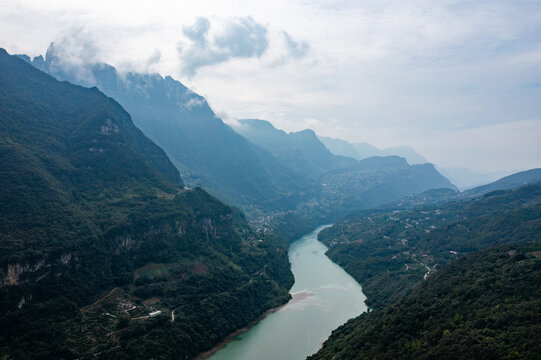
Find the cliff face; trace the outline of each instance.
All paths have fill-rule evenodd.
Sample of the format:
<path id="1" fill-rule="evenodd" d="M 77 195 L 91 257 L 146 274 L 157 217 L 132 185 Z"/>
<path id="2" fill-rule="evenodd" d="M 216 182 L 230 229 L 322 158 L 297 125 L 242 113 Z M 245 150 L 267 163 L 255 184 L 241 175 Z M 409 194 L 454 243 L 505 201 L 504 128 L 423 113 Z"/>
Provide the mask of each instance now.
<path id="1" fill-rule="evenodd" d="M 284 245 L 256 236 L 239 216 L 233 216 L 232 209 L 200 189 L 188 190 L 183 187 L 178 172 L 162 150 L 136 128 L 129 114 L 117 103 L 94 88 L 88 89 L 59 81 L 0 49 L 0 232 L 0 357 L 21 358 L 74 358 L 98 355 L 105 358 L 151 358 L 159 351 L 165 359 L 192 356 L 210 347 L 231 332 L 288 299 L 288 289 L 293 282 Z M 163 315 L 150 318 L 148 314 L 157 310 Z M 171 321 L 173 310 L 178 321 Z"/>

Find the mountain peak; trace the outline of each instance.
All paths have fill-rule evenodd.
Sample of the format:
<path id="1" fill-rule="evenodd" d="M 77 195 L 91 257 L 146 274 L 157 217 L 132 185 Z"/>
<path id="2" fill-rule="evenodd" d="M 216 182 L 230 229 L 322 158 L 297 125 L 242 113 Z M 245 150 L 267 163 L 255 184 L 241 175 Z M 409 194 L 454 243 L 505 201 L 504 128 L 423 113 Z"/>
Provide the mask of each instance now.
<path id="1" fill-rule="evenodd" d="M 292 135 L 307 138 L 312 138 L 317 139 L 317 136 L 315 132 L 311 129 L 306 129 L 295 132 L 291 132 L 290 135 Z"/>
<path id="2" fill-rule="evenodd" d="M 239 119 L 238 122 L 243 125 L 247 125 L 258 129 L 271 129 L 278 130 L 269 121 L 258 119 Z"/>

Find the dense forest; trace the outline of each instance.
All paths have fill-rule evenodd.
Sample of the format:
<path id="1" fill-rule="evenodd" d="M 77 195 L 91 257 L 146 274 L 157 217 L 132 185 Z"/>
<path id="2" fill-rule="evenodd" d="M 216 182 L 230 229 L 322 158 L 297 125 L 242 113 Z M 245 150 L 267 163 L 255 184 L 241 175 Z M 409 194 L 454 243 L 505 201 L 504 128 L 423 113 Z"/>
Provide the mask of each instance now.
<path id="1" fill-rule="evenodd" d="M 58 81 L 1 49 L 0 61 L 0 227 L 0 357 L 23 359 L 118 358 L 133 359 L 193 357 L 269 309 L 287 301 L 293 280 L 289 267 L 286 242 L 253 233 L 240 212 L 225 205 L 200 189 L 185 189 L 177 171 L 164 152 L 134 126 L 128 113 L 117 103 L 94 88 L 89 89 Z"/>
<path id="2" fill-rule="evenodd" d="M 324 344 L 322 350 L 308 359 L 348 359 L 538 359 L 541 353 L 539 338 L 541 331 L 541 243 L 537 242 L 524 246 L 507 245 L 469 254 L 446 266 L 429 278 L 409 295 L 381 310 L 366 313 L 338 328 Z"/>
<path id="3" fill-rule="evenodd" d="M 378 309 L 390 304 L 410 292 L 420 283 L 446 264 L 467 253 L 503 243 L 522 243 L 534 240 L 541 240 L 541 185 L 534 184 L 511 191 L 498 191 L 489 193 L 479 198 L 467 200 L 457 200 L 438 205 L 419 206 L 412 209 L 396 210 L 386 210 L 380 209 L 357 212 L 344 218 L 332 227 L 324 230 L 319 234 L 319 239 L 330 246 L 327 255 L 341 266 L 363 285 L 363 290 L 367 296 L 367 303 L 370 307 Z"/>

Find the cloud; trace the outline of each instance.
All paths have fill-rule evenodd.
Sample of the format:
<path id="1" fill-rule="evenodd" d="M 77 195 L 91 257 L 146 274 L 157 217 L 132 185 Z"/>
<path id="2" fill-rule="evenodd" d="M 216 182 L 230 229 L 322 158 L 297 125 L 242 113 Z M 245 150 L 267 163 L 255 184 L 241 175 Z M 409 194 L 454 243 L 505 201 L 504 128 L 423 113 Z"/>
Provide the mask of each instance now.
<path id="1" fill-rule="evenodd" d="M 189 110 L 195 107 L 200 107 L 206 104 L 208 104 L 207 103 L 203 97 L 201 97 L 195 96 L 191 98 L 183 104 L 185 108 L 186 108 Z"/>
<path id="2" fill-rule="evenodd" d="M 476 159 L 496 170 L 517 169 L 526 164 L 522 160 L 539 153 L 538 139 L 509 143 L 500 148 L 514 158 L 496 162 L 494 152 L 471 150 L 467 154 L 442 145 L 443 141 L 455 142 L 464 136 L 472 147 L 475 139 L 462 134 L 443 139 L 439 132 L 455 132 L 460 121 L 460 129 L 478 128 L 501 123 L 539 119 L 541 112 L 541 65 L 539 2 L 528 0 L 506 1 L 444 1 L 418 0 L 407 2 L 397 0 L 375 1 L 340 0 L 308 2 L 304 0 L 289 0 L 240 2 L 206 1 L 190 6 L 181 1 L 138 2 L 97 0 L 92 2 L 60 0 L 45 2 L 26 0 L 4 0 L 0 9 L 0 41 L 10 53 L 40 54 L 71 24 L 83 24 L 99 45 L 99 59 L 114 65 L 145 62 L 156 47 L 162 52 L 160 62 L 149 69 L 183 80 L 203 93 L 214 109 L 223 110 L 237 118 L 266 118 L 285 131 L 300 130 L 305 118 L 319 119 L 323 125 L 313 125 L 320 134 L 344 138 L 351 141 L 367 141 L 382 147 L 409 144 L 441 165 L 477 167 Z M 247 20 L 249 15 L 267 31 L 268 47 L 257 62 L 253 57 L 233 61 L 226 43 L 228 26 L 246 28 L 239 19 Z M 519 126 L 505 128 L 509 138 L 520 139 L 526 134 L 539 133 L 539 127 L 526 131 Z M 288 51 L 284 29 L 295 43 L 309 43 L 308 55 L 297 60 L 292 54 L 302 54 L 302 48 L 291 43 L 292 55 Z M 224 37 L 222 50 L 214 41 L 219 35 Z M 197 73 L 197 79 L 188 80 L 186 72 Z M 176 45 L 183 40 L 180 56 Z"/>
<path id="3" fill-rule="evenodd" d="M 267 29 L 254 21 L 250 16 L 246 18 L 236 18 L 231 20 L 226 26 L 224 32 L 216 36 L 215 43 L 219 48 L 227 50 L 233 57 L 251 57 L 255 56 L 260 57 L 268 47 Z"/>
<path id="4" fill-rule="evenodd" d="M 51 44 L 47 50 L 46 57 L 50 73 L 60 73 L 69 74 L 69 77 L 74 77 L 79 81 L 87 85 L 91 86 L 95 85 L 95 80 L 90 67 L 99 62 L 99 51 L 92 34 L 88 32 L 81 26 L 72 26 L 60 36 L 58 40 Z"/>
<path id="5" fill-rule="evenodd" d="M 147 63 L 149 66 L 152 65 L 158 64 L 161 58 L 161 52 L 157 49 L 156 48 L 148 60 Z"/>
<path id="6" fill-rule="evenodd" d="M 282 32 L 286 47 L 286 48 L 290 56 L 294 58 L 299 59 L 304 57 L 310 52 L 310 47 L 308 43 L 304 41 L 294 41 L 291 37 L 287 32 L 284 31 Z"/>
<path id="7" fill-rule="evenodd" d="M 151 52 L 147 58 L 134 59 L 130 59 L 125 61 L 119 62 L 116 66 L 117 71 L 122 75 L 128 72 L 132 71 L 140 73 L 150 74 L 155 72 L 154 67 L 159 64 L 162 58 L 162 52 L 158 49 L 154 49 L 152 53 Z"/>
<path id="8" fill-rule="evenodd" d="M 201 46 L 205 46 L 207 42 L 206 36 L 211 26 L 210 21 L 204 17 L 200 17 L 196 19 L 195 24 L 190 27 L 183 27 L 183 34 L 195 43 Z"/>
<path id="9" fill-rule="evenodd" d="M 183 44 L 178 45 L 178 50 L 182 65 L 181 69 L 183 73 L 189 76 L 194 76 L 199 68 L 228 61 L 233 58 L 244 58 L 261 57 L 267 49 L 269 44 L 266 28 L 260 24 L 254 21 L 251 17 L 233 18 L 226 20 L 225 24 L 222 30 L 210 37 L 209 32 L 211 28 L 211 24 L 208 19 L 200 17 L 196 20 L 195 24 L 189 27 L 183 27 L 183 34 L 191 41 L 191 45 L 185 49 Z"/>

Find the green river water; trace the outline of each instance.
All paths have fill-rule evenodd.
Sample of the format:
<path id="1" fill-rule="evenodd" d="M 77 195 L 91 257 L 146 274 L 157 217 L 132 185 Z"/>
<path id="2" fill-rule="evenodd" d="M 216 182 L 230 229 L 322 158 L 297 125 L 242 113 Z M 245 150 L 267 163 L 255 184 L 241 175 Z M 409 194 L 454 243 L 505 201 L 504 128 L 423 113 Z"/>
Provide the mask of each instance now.
<path id="1" fill-rule="evenodd" d="M 268 316 L 248 331 L 240 335 L 232 342 L 212 356 L 210 360 L 287 360 L 304 359 L 318 350 L 333 330 L 351 318 L 355 317 L 367 310 L 364 303 L 365 297 L 359 284 L 341 268 L 325 256 L 326 246 L 317 240 L 317 234 L 326 226 L 322 226 L 292 243 L 289 250 L 289 256 L 295 281 L 291 291 L 292 299 L 279 310 Z"/>

